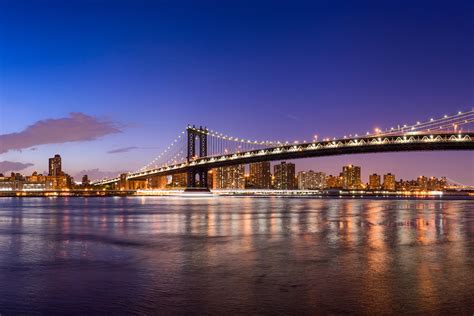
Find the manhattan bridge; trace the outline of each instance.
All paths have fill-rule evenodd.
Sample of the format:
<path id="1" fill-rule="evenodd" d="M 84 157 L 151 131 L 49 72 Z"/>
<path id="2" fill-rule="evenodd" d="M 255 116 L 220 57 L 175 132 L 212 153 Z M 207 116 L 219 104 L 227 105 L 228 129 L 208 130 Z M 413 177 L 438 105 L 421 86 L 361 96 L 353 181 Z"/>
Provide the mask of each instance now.
<path id="1" fill-rule="evenodd" d="M 190 125 L 178 135 L 163 151 L 147 164 L 138 170 L 126 174 L 126 181 L 145 180 L 155 177 L 183 173 L 187 173 L 187 188 L 208 188 L 208 171 L 214 168 L 242 164 L 266 161 L 276 161 L 281 160 L 366 153 L 450 150 L 474 150 L 474 132 L 468 129 L 474 121 L 474 109 L 471 110 L 441 117 L 436 119 L 432 118 L 409 125 L 397 125 L 383 130 L 378 128 L 373 132 L 367 132 L 363 134 L 352 134 L 341 137 L 318 139 L 316 135 L 311 141 L 286 141 L 252 140 L 228 135 L 205 127 Z M 120 182 L 120 177 L 109 179 L 103 179 L 94 183 L 96 185 L 114 184 Z"/>

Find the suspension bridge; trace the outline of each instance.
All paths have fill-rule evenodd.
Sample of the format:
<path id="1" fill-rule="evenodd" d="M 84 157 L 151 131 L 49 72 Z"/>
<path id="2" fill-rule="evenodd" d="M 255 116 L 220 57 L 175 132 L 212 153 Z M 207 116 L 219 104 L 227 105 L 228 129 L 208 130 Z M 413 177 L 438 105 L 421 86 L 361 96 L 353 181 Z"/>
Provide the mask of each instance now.
<path id="1" fill-rule="evenodd" d="M 474 122 L 474 109 L 471 110 L 441 117 L 436 119 L 432 118 L 422 122 L 418 121 L 410 125 L 405 124 L 361 134 L 350 134 L 342 137 L 324 138 L 319 141 L 316 135 L 309 141 L 272 141 L 252 140 L 232 136 L 203 127 L 189 126 L 184 130 L 158 155 L 146 165 L 138 170 L 126 174 L 126 180 L 144 180 L 159 176 L 164 176 L 179 173 L 187 173 L 187 187 L 192 188 L 208 188 L 208 171 L 214 168 L 242 164 L 267 161 L 366 153 L 448 150 L 474 150 L 474 133 L 468 129 L 469 125 Z M 94 185 L 104 185 L 118 183 L 121 177 L 94 181 Z"/>

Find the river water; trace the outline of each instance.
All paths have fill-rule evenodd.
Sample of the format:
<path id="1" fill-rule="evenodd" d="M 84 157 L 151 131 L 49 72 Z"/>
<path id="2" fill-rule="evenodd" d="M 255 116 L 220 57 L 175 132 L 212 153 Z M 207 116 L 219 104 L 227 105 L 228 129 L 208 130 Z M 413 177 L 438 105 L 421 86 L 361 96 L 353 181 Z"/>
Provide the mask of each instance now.
<path id="1" fill-rule="evenodd" d="M 393 314 L 398 313 L 461 314 L 472 315 L 474 311 L 474 200 L 416 200 L 224 197 L 196 199 L 165 197 L 103 198 L 0 198 L 0 314 L 32 313 L 57 314 L 177 313 L 324 314 Z"/>

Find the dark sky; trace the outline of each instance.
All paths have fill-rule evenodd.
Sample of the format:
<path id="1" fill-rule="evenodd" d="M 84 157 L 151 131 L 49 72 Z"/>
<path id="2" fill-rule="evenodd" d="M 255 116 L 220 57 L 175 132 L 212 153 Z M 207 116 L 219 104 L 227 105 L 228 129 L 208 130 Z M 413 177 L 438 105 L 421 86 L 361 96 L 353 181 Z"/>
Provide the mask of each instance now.
<path id="1" fill-rule="evenodd" d="M 471 109 L 474 103 L 474 3 L 470 1 L 209 1 L 0 1 L 0 134 L 11 139 L 14 132 L 15 146 L 3 147 L 0 160 L 24 164 L 24 173 L 46 170 L 48 157 L 60 152 L 66 170 L 72 174 L 97 168 L 96 172 L 134 170 L 148 162 L 189 123 L 207 126 L 242 138 L 294 140 L 310 139 L 312 135 L 338 136 L 418 121 Z M 468 152 L 381 154 L 298 160 L 298 169 L 312 169 L 335 173 L 347 162 L 362 165 L 364 177 L 373 172 L 392 172 L 403 178 L 425 175 L 445 175 L 454 180 L 474 184 L 473 154 Z"/>

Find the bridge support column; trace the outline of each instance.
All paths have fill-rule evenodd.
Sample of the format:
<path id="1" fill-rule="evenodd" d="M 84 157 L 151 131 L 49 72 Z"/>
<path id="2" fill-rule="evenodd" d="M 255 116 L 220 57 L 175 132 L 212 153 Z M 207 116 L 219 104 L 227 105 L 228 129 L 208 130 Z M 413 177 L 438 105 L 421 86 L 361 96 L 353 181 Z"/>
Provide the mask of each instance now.
<path id="1" fill-rule="evenodd" d="M 186 191 L 209 191 L 208 182 L 208 172 L 207 168 L 202 168 L 196 169 L 192 168 L 194 169 L 189 169 L 187 172 L 187 187 Z"/>
<path id="2" fill-rule="evenodd" d="M 198 157 L 203 157 L 207 156 L 207 138 L 208 132 L 206 128 L 199 127 L 199 128 L 188 126 L 187 131 L 187 159 L 188 163 L 192 162 L 196 157 L 197 152 L 196 147 L 197 143 L 199 144 L 199 148 Z M 197 167 L 195 168 L 190 168 L 187 172 L 187 191 L 209 191 L 208 184 L 208 168 Z M 196 176 L 198 176 L 198 180 L 197 182 Z"/>

